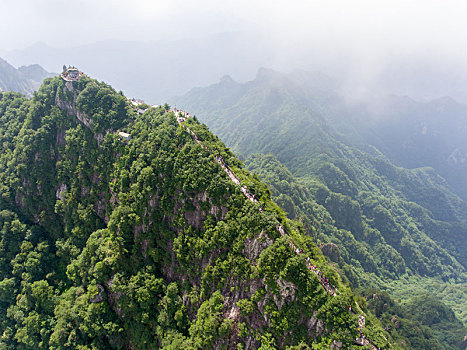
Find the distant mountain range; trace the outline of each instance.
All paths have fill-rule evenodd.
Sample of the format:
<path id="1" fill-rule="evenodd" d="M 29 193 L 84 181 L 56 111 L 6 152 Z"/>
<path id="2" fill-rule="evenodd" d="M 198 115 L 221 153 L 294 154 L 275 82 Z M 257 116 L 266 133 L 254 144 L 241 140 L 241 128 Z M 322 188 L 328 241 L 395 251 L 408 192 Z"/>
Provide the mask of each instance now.
<path id="1" fill-rule="evenodd" d="M 126 95 L 140 98 L 151 103 L 160 103 L 175 95 L 183 93 L 195 86 L 210 84 L 226 73 L 231 74 L 240 79 L 249 79 L 261 64 L 268 64 L 270 55 L 268 50 L 259 46 L 257 40 L 241 33 L 225 33 L 206 38 L 147 42 L 110 40 L 66 48 L 54 48 L 40 42 L 23 50 L 16 50 L 6 53 L 6 58 L 15 65 L 22 65 L 29 62 L 36 62 L 50 70 L 60 70 L 63 64 L 77 66 L 85 73 L 110 83 L 116 88 L 124 91 Z"/>
<path id="2" fill-rule="evenodd" d="M 292 50 L 284 50 L 279 43 L 268 37 L 260 37 L 243 32 L 225 32 L 206 37 L 174 40 L 142 41 L 136 37 L 131 40 L 108 40 L 81 45 L 75 44 L 72 37 L 65 43 L 66 47 L 53 47 L 44 43 L 37 43 L 25 48 L 0 52 L 0 56 L 7 60 L 15 66 L 25 65 L 35 61 L 49 71 L 59 71 L 63 64 L 77 66 L 87 74 L 109 83 L 129 96 L 141 98 L 150 103 L 161 103 L 174 96 L 183 94 L 195 86 L 205 86 L 218 80 L 221 76 L 228 74 L 238 81 L 246 81 L 253 78 L 258 68 L 262 66 L 269 67 L 282 71 L 289 71 L 295 69 L 318 70 L 338 80 L 340 86 L 349 86 L 354 94 L 357 87 L 376 87 L 382 91 L 409 96 L 421 100 L 450 96 L 463 103 L 467 103 L 466 75 L 461 72 L 463 68 L 453 63 L 448 65 L 442 58 L 431 55 L 404 57 L 395 57 L 377 62 L 377 66 L 365 67 L 364 72 L 358 70 L 362 63 L 351 58 L 341 59 L 346 56 L 342 53 L 337 57 L 330 57 L 319 51 L 308 48 L 305 42 L 300 48 L 300 52 Z"/>
<path id="3" fill-rule="evenodd" d="M 0 348 L 189 349 L 352 349 L 360 346 L 373 349 L 455 350 L 465 346 L 466 296 L 466 203 L 455 194 L 453 188 L 432 168 L 405 169 L 394 165 L 370 140 L 379 140 L 370 117 L 382 118 L 370 104 L 350 103 L 340 96 L 335 83 L 321 74 L 297 72 L 288 76 L 262 68 L 254 81 L 240 84 L 227 77 L 212 87 L 195 89 L 177 103 L 193 106 L 199 118 L 191 118 L 167 106 L 140 106 L 112 88 L 85 75 L 73 81 L 59 77 L 48 79 L 31 99 L 12 92 L 0 93 L 0 189 Z M 242 163 L 199 119 L 213 125 L 246 159 L 244 163 L 255 175 L 244 169 Z M 421 129 L 427 135 L 431 126 Z"/>
<path id="4" fill-rule="evenodd" d="M 452 191 L 467 201 L 467 106 L 447 97 L 425 102 L 418 102 L 407 97 L 372 93 L 363 99 L 354 100 L 339 88 L 339 84 L 332 79 L 320 73 L 300 71 L 284 74 L 269 69 L 260 69 L 255 80 L 243 84 L 237 83 L 227 75 L 218 83 L 205 88 L 195 88 L 182 97 L 172 99 L 172 102 L 189 109 L 197 114 L 235 150 L 247 155 L 261 150 L 258 145 L 260 139 L 243 142 L 246 132 L 239 126 L 254 120 L 253 126 L 258 133 L 257 138 L 264 138 L 264 127 L 273 118 L 279 118 L 281 123 L 299 116 L 303 121 L 295 120 L 295 128 L 303 124 L 320 122 L 325 128 L 331 128 L 338 137 L 353 145 L 364 147 L 371 145 L 376 147 L 396 165 L 408 168 L 431 167 L 448 181 Z"/>
<path id="5" fill-rule="evenodd" d="M 31 96 L 33 92 L 39 88 L 43 80 L 47 77 L 53 76 L 54 74 L 48 72 L 38 64 L 33 64 L 26 66 L 22 66 L 17 69 L 0 57 L 0 91 L 12 91 L 21 93 L 27 96 Z"/>
<path id="6" fill-rule="evenodd" d="M 9 92 L 0 94 L 0 332 L 0 349 L 245 349 L 302 349 L 331 348 L 351 349 L 355 343 L 374 349 L 397 344 L 394 350 L 410 348 L 404 345 L 417 339 L 424 344 L 428 341 L 435 345 L 423 349 L 438 350 L 441 344 L 430 333 L 422 338 L 403 335 L 405 329 L 415 332 L 426 327 L 416 320 L 392 337 L 376 318 L 363 297 L 353 292 L 311 239 L 271 200 L 268 188 L 248 172 L 220 140 L 194 118 L 186 118 L 165 106 L 151 107 L 144 111 L 109 86 L 84 75 L 73 81 L 56 77 L 47 81 L 31 99 Z M 442 319 L 461 333 L 464 328 L 449 309 L 435 301 L 436 310 L 447 311 Z"/>
<path id="7" fill-rule="evenodd" d="M 299 219 L 322 245 L 323 251 L 345 271 L 349 280 L 356 284 L 379 287 L 388 290 L 390 284 L 394 295 L 403 300 L 428 290 L 448 303 L 462 320 L 467 321 L 467 309 L 464 302 L 467 291 L 467 161 L 467 107 L 449 98 L 420 103 L 407 97 L 370 93 L 362 98 L 341 89 L 339 84 L 323 74 L 301 71 L 285 74 L 267 69 L 260 69 L 255 79 L 241 84 L 226 75 L 217 84 L 195 89 L 171 102 L 195 114 L 200 121 L 206 123 L 271 189 L 278 204 L 286 210 L 290 218 Z M 315 230 L 318 221 L 321 228 Z"/>

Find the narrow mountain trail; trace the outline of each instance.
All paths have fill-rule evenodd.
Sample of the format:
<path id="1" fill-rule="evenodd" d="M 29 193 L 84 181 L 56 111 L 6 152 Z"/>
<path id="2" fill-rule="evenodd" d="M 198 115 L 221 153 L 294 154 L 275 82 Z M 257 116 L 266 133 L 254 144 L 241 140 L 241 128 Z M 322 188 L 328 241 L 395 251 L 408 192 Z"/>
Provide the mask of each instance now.
<path id="1" fill-rule="evenodd" d="M 240 181 L 233 171 L 228 167 L 220 156 L 216 155 L 215 158 L 216 161 L 226 173 L 233 182 L 238 186 L 242 187 L 239 188 L 246 198 L 255 203 L 258 202 L 254 195 L 249 192 L 247 186 L 242 186 Z M 309 262 L 309 257 L 306 263 L 307 268 L 315 273 L 319 278 L 320 282 L 327 293 L 333 296 L 337 296 L 335 287 L 329 284 L 327 278 L 322 275 L 321 271 Z M 209 151 L 207 147 L 200 141 L 196 134 L 183 124 L 184 121 L 186 121 L 186 117 L 182 116 L 183 112 L 179 111 L 172 111 L 177 116 L 177 122 L 189 132 L 193 137 L 195 141 L 203 148 Z M 299 255 L 302 254 L 302 250 L 296 247 L 294 243 L 289 239 L 288 240 L 289 245 L 294 252 Z M 280 233 L 282 237 L 288 237 L 283 226 L 280 223 L 277 227 L 278 232 Z M 260 212 L 264 209 L 260 208 Z"/>
<path id="2" fill-rule="evenodd" d="M 252 193 L 250 193 L 245 185 L 242 186 L 240 180 L 224 161 L 221 156 L 215 155 L 215 160 L 226 173 L 231 180 L 238 186 L 246 198 L 255 203 L 258 202 Z M 329 283 L 328 279 L 324 276 L 318 268 L 310 263 L 310 259 L 308 256 L 306 260 L 306 265 L 308 269 L 316 274 L 321 284 L 327 293 L 333 297 L 337 296 L 337 288 Z M 211 152 L 202 142 L 195 133 L 183 124 L 190 115 L 184 111 L 178 110 L 169 110 L 174 113 L 177 119 L 178 124 L 186 130 L 200 146 L 209 152 Z M 359 329 L 360 337 L 355 339 L 354 344 L 362 346 L 370 346 L 372 350 L 379 350 L 380 348 L 375 345 L 372 341 L 361 334 L 360 329 L 364 329 L 365 325 L 364 317 L 359 315 Z M 294 244 L 292 240 L 288 237 L 284 227 L 280 223 L 276 228 L 282 237 L 286 238 L 290 247 L 297 255 L 301 255 L 303 251 Z M 355 315 L 355 314 L 351 309 L 351 313 Z M 259 210 L 264 211 L 261 207 Z"/>

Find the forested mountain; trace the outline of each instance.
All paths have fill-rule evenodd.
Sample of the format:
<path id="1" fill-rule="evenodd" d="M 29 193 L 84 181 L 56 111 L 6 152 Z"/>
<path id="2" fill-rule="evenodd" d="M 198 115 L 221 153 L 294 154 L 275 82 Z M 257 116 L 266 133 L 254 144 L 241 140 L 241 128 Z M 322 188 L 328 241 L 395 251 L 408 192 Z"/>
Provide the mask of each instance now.
<path id="1" fill-rule="evenodd" d="M 219 83 L 207 88 L 196 88 L 184 96 L 172 100 L 183 105 L 192 106 L 198 114 L 202 113 L 208 123 L 218 132 L 241 153 L 248 154 L 255 151 L 260 141 L 240 142 L 240 138 L 234 136 L 235 129 L 224 129 L 223 125 L 241 117 L 236 112 L 253 114 L 247 120 L 262 121 L 261 128 L 272 118 L 281 117 L 278 113 L 283 113 L 285 118 L 291 119 L 300 116 L 308 123 L 323 122 L 325 126 L 330 128 L 337 137 L 344 138 L 346 143 L 354 145 L 373 145 L 387 157 L 393 164 L 408 168 L 431 167 L 447 180 L 452 190 L 465 201 L 467 200 L 467 165 L 467 107 L 447 97 L 427 102 L 417 102 L 407 97 L 403 97 L 366 92 L 343 91 L 337 82 L 322 74 L 310 72 L 296 71 L 288 75 L 265 69 L 260 69 L 255 80 L 244 84 L 237 83 L 227 76 L 221 79 Z M 253 109 L 250 105 L 256 98 L 263 103 Z M 222 110 L 224 106 L 235 110 L 235 117 L 231 111 Z M 214 118 L 219 112 L 227 118 Z M 288 114 L 284 108 L 293 108 Z M 275 114 L 266 117 L 272 110 Z"/>
<path id="2" fill-rule="evenodd" d="M 17 69 L 4 60 L 0 58 L 0 91 L 12 91 L 21 93 L 27 96 L 32 96 L 32 93 L 38 89 L 44 79 L 50 76 L 50 74 L 37 64 L 26 66 L 22 66 Z"/>
<path id="3" fill-rule="evenodd" d="M 396 327 L 389 335 L 375 316 L 379 311 L 375 295 L 356 295 L 342 278 L 336 266 L 326 260 L 300 222 L 287 219 L 285 213 L 272 200 L 269 188 L 250 174 L 216 136 L 194 118 L 185 118 L 177 111 L 169 111 L 169 106 L 154 108 L 134 104 L 109 86 L 81 74 L 47 79 L 31 99 L 12 92 L 0 93 L 0 331 L 1 349 L 102 349 L 117 348 L 140 349 L 301 349 L 354 348 L 356 336 L 368 348 L 410 349 L 418 342 L 420 349 L 453 348 L 454 340 L 442 342 L 434 338 L 424 319 L 417 320 L 407 312 L 393 309 L 398 318 L 388 321 Z M 448 309 L 433 322 L 448 319 L 454 325 L 455 319 Z M 457 265 L 444 273 L 459 274 Z M 366 316 L 363 329 L 360 316 Z"/>
<path id="4" fill-rule="evenodd" d="M 308 228 L 308 233 L 319 241 L 324 252 L 340 266 L 352 283 L 388 290 L 392 295 L 405 302 L 417 295 L 427 293 L 435 295 L 451 306 L 463 321 L 467 321 L 467 274 L 467 203 L 463 200 L 466 172 L 462 159 L 465 149 L 466 116 L 465 107 L 447 99 L 421 104 L 407 98 L 385 97 L 374 103 L 348 101 L 332 80 L 315 73 L 297 72 L 287 75 L 261 68 L 254 81 L 240 84 L 227 77 L 211 87 L 195 89 L 175 100 L 179 106 L 189 109 L 217 133 L 234 151 L 245 158 L 246 165 L 269 185 L 276 201 L 287 211 L 290 218 L 299 218 Z M 438 141 L 438 147 L 425 146 L 434 139 Z"/>

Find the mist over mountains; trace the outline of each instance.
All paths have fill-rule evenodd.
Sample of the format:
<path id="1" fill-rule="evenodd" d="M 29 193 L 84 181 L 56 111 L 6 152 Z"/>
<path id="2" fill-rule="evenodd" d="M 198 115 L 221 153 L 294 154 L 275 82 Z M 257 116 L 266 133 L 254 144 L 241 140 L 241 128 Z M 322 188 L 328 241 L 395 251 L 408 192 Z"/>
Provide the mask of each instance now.
<path id="1" fill-rule="evenodd" d="M 18 1 L 0 1 L 0 218 L 0 350 L 9 349 L 314 350 L 320 349 L 467 350 L 467 45 L 467 5 L 459 1 L 394 0 L 368 1 L 212 0 L 120 0 Z"/>
<path id="2" fill-rule="evenodd" d="M 358 337 L 361 343 L 386 348 L 394 341 L 361 296 L 357 296 L 298 223 L 287 219 L 285 213 L 271 199 L 267 186 L 247 171 L 223 143 L 197 120 L 167 106 L 146 107 L 145 111 L 114 89 L 85 75 L 71 76 L 72 69 L 64 76 L 46 79 L 37 93 L 30 99 L 13 92 L 0 93 L 0 248 L 0 312 L 1 348 L 14 349 L 123 349 L 268 349 L 283 348 L 304 350 L 336 343 L 339 348 L 351 348 Z M 453 330 L 447 349 L 458 343 L 464 328 L 447 306 L 436 303 Z M 420 339 L 402 332 L 393 334 L 399 350 L 406 349 L 404 343 L 418 339 L 434 350 L 441 343 L 430 333 Z M 356 330 L 363 313 L 367 316 L 364 333 Z M 415 319 L 415 329 L 430 329 Z M 403 319 L 411 315 L 400 313 Z"/>
<path id="3" fill-rule="evenodd" d="M 465 143 L 466 107 L 449 97 L 421 103 L 409 98 L 373 92 L 371 100 L 350 92 L 336 80 L 322 73 L 297 70 L 287 74 L 261 67 L 253 81 L 239 83 L 226 74 L 217 84 L 202 88 L 196 88 L 170 102 L 189 111 L 211 127 L 245 160 L 245 165 L 258 175 L 244 180 L 259 198 L 271 195 L 310 241 L 314 241 L 331 262 L 338 265 L 344 281 L 355 289 L 365 286 L 360 292 L 368 301 L 368 311 L 378 315 L 378 321 L 394 339 L 418 349 L 456 348 L 462 337 L 467 310 L 462 302 L 466 289 L 467 248 L 465 242 L 467 203 L 462 199 L 465 174 Z M 30 101 L 9 92 L 2 95 L 5 144 L 9 151 L 4 157 L 4 188 L 8 188 L 7 182 L 40 183 L 39 191 L 47 187 L 47 198 L 28 190 L 23 194 L 13 194 L 11 187 L 2 208 L 27 215 L 33 227 L 43 220 L 38 214 L 56 216 L 51 206 L 73 184 L 53 178 L 40 180 L 46 170 L 56 167 L 56 162 L 36 163 L 43 153 L 53 158 L 57 152 L 63 152 L 72 160 L 82 159 L 87 152 L 97 152 L 105 134 L 104 143 L 117 162 L 120 155 L 111 151 L 118 143 L 120 152 L 129 149 L 116 138 L 115 130 L 123 127 L 133 135 L 131 144 L 138 148 L 147 144 L 137 133 L 146 134 L 152 124 L 169 125 L 173 138 L 181 121 L 166 107 L 151 108 L 145 113 L 107 85 L 85 77 L 75 82 L 65 82 L 58 78 L 45 80 L 41 89 Z M 190 128 L 196 128 L 208 145 L 217 145 L 210 157 L 231 157 L 232 167 L 240 171 L 241 164 L 197 119 L 189 120 Z M 35 159 L 32 173 L 17 181 L 21 168 L 9 168 L 17 148 Z M 100 202 L 90 202 L 87 209 L 93 213 L 89 220 L 99 228 L 109 219 Z M 79 149 L 88 143 L 81 136 L 83 125 L 90 128 L 90 147 L 86 152 L 70 150 L 72 142 Z M 37 156 L 28 151 L 27 133 L 37 129 Z M 179 186 L 167 193 L 187 188 L 186 180 L 193 178 L 191 169 L 178 176 Z M 92 190 L 78 186 L 75 192 L 86 198 L 88 191 L 94 191 L 95 180 L 86 180 Z M 87 249 L 83 241 L 94 242 L 84 230 L 75 251 Z M 392 307 L 380 312 L 372 301 L 379 297 Z M 103 166 L 110 174 L 113 166 L 103 163 L 93 168 L 93 179 Z M 51 344 L 61 344 L 58 335 L 62 331 L 59 326 L 50 337 Z M 25 77 L 38 78 L 37 70 L 20 68 Z M 47 314 L 49 322 L 63 319 L 49 307 Z M 103 332 L 96 339 L 84 332 L 85 341 L 103 341 L 107 334 Z M 395 316 L 405 324 L 400 329 L 391 331 Z M 132 149 L 131 154 L 138 155 L 160 147 L 155 145 L 143 150 Z M 81 213 L 80 205 L 70 197 L 68 204 Z M 176 149 L 166 153 L 165 171 Z M 430 305 L 428 320 L 418 309 Z M 5 326 L 23 329 L 6 317 Z M 189 205 L 185 210 L 189 228 L 192 216 Z M 111 342 L 122 344 L 126 341 L 114 334 Z M 135 260 L 140 258 L 140 250 L 131 245 Z M 392 300 L 393 296 L 403 299 L 403 309 Z M 126 228 L 127 235 L 137 229 L 133 222 Z M 16 220 L 13 212 L 8 212 L 7 224 Z M 140 129 L 132 129 L 141 118 L 146 118 Z M 175 279 L 171 273 L 165 274 L 162 266 L 162 278 Z M 199 182 L 206 181 L 209 175 L 195 176 Z M 195 165 L 196 152 L 186 156 Z M 47 239 L 55 246 L 56 237 L 52 233 Z M 131 187 L 135 198 L 141 193 L 137 187 Z M 172 248 L 162 247 L 160 253 L 168 254 Z M 164 339 L 161 335 L 148 330 L 152 337 Z M 65 110 L 77 117 L 68 121 Z M 52 143 L 46 148 L 42 141 L 44 137 Z M 271 192 L 258 181 L 258 177 L 271 188 Z M 250 213 L 245 216 L 254 221 L 258 218 Z M 93 290 L 87 297 L 94 304 Z M 59 303 L 70 301 L 64 294 Z M 132 207 L 132 200 L 128 199 L 126 210 Z M 77 223 L 76 230 L 89 224 Z M 391 294 L 381 293 L 386 288 L 391 288 Z M 14 304 L 9 299 L 4 311 Z M 433 317 L 434 312 L 443 313 L 442 317 Z M 427 332 L 424 340 L 417 333 Z M 122 266 L 116 266 L 114 272 L 122 271 Z M 83 123 L 82 110 L 87 110 L 85 119 Z M 181 147 L 177 140 L 172 147 Z M 125 328 L 131 333 L 135 326 Z M 82 173 L 79 166 L 73 172 Z M 153 191 L 151 185 L 143 191 Z M 407 296 L 407 290 L 417 292 Z M 134 341 L 139 337 L 128 336 Z"/>
<path id="4" fill-rule="evenodd" d="M 127 40 L 106 40 L 83 45 L 74 45 L 72 37 L 61 47 L 55 47 L 39 42 L 23 49 L 5 50 L 1 56 L 16 66 L 37 63 L 49 71 L 59 71 L 64 63 L 79 66 L 82 70 L 121 89 L 128 95 L 141 98 L 151 103 L 157 103 L 185 93 L 194 86 L 204 86 L 213 83 L 226 74 L 241 82 L 251 80 L 260 66 L 287 72 L 296 70 L 319 71 L 331 77 L 355 99 L 371 99 L 371 92 L 378 91 L 388 94 L 406 95 L 421 101 L 449 96 L 461 102 L 467 102 L 467 76 L 462 65 L 439 55 L 423 52 L 408 56 L 394 54 L 389 57 L 382 56 L 379 60 L 372 59 L 370 63 L 361 65 L 361 57 L 356 57 L 354 53 L 344 47 L 338 52 L 319 51 L 305 43 L 295 42 L 290 47 L 272 37 L 246 32 L 236 31 L 176 40 L 143 41 L 138 38 Z"/>
<path id="5" fill-rule="evenodd" d="M 236 349 L 239 343 L 252 350 L 268 344 L 269 348 L 311 349 L 309 345 L 336 344 L 337 348 L 351 348 L 371 338 L 370 348 L 454 350 L 463 345 L 465 306 L 460 302 L 465 294 L 465 246 L 453 242 L 464 234 L 465 206 L 440 176 L 428 169 L 411 170 L 394 168 L 376 148 L 364 150 L 364 134 L 350 144 L 345 139 L 359 128 L 336 113 L 347 105 L 332 94 L 334 83 L 322 74 L 297 72 L 289 76 L 261 68 L 255 81 L 241 84 L 226 76 L 216 86 L 194 89 L 184 100 L 211 109 L 227 140 L 250 157 L 244 162 L 257 176 L 241 168 L 242 164 L 205 125 L 166 106 L 138 106 L 108 85 L 82 75 L 73 80 L 59 77 L 46 79 L 31 99 L 12 92 L 0 93 L 0 170 L 0 224 L 1 281 L 0 326 L 4 333 L 0 345 L 15 348 L 74 348 L 77 344 L 102 349 L 129 347 L 141 349 L 214 348 Z M 412 294 L 400 303 L 391 298 L 409 290 Z M 367 318 L 365 329 L 356 329 L 362 314 Z M 391 295 L 379 289 L 392 287 Z M 252 154 L 259 151 L 275 155 Z"/>
<path id="6" fill-rule="evenodd" d="M 321 123 L 325 128 L 330 128 L 348 143 L 363 147 L 369 144 L 375 146 L 382 152 L 396 165 L 408 168 L 432 167 L 447 180 L 452 190 L 466 201 L 467 197 L 467 110 L 467 106 L 457 102 L 451 98 L 442 98 L 424 102 L 418 102 L 408 97 L 372 93 L 372 99 L 354 99 L 333 79 L 323 74 L 315 72 L 297 71 L 287 74 L 263 68 L 258 71 L 255 79 L 244 84 L 236 82 L 228 76 L 221 79 L 219 83 L 203 88 L 195 88 L 185 95 L 171 100 L 181 106 L 188 108 L 198 115 L 233 148 L 246 155 L 262 149 L 256 147 L 258 142 L 241 143 L 242 137 L 232 135 L 236 132 L 242 133 L 234 124 L 246 115 L 264 123 L 275 115 L 292 120 L 298 116 Z M 295 109 L 288 114 L 286 110 L 277 108 L 285 105 Z M 257 124 L 258 140 L 262 137 L 261 124 Z M 258 104 L 255 108 L 251 100 L 259 95 L 263 100 L 255 100 Z M 221 116 L 231 116 L 229 122 Z M 295 123 L 304 123 L 297 119 Z M 224 127 L 230 122 L 230 127 Z"/>
<path id="7" fill-rule="evenodd" d="M 245 162 L 248 168 L 271 188 L 275 199 L 291 217 L 313 226 L 317 221 L 321 225 L 318 232 L 312 231 L 318 241 L 338 246 L 328 251 L 330 259 L 338 263 L 357 284 L 385 288 L 391 285 L 393 295 L 407 298 L 428 289 L 453 307 L 461 319 L 467 315 L 467 309 L 459 307 L 466 296 L 465 271 L 467 265 L 467 247 L 464 242 L 467 230 L 466 171 L 465 162 L 467 113 L 465 106 L 449 98 L 421 102 L 405 97 L 373 93 L 371 99 L 354 99 L 332 79 L 320 73 L 301 71 L 286 74 L 268 69 L 260 69 L 255 79 L 242 84 L 227 76 L 211 86 L 193 89 L 188 93 L 173 100 L 178 106 L 189 110 L 221 137 Z M 457 302 L 448 301 L 447 291 L 458 296 Z M 440 277 L 448 270 L 455 273 L 449 277 Z M 457 282 L 451 287 L 448 282 L 454 275 Z"/>
<path id="8" fill-rule="evenodd" d="M 186 92 L 194 86 L 210 84 L 226 73 L 234 75 L 239 79 L 248 79 L 262 62 L 268 62 L 268 51 L 261 47 L 256 39 L 242 33 L 226 33 L 206 38 L 148 42 L 109 40 L 86 45 L 66 48 L 54 48 L 40 42 L 23 50 L 9 51 L 5 56 L 9 61 L 16 65 L 26 64 L 23 62 L 36 62 L 41 64 L 49 70 L 59 70 L 64 63 L 78 66 L 84 71 L 102 80 L 110 82 L 115 88 L 124 90 L 127 95 L 141 98 L 150 103 L 159 103 L 173 96 Z"/>

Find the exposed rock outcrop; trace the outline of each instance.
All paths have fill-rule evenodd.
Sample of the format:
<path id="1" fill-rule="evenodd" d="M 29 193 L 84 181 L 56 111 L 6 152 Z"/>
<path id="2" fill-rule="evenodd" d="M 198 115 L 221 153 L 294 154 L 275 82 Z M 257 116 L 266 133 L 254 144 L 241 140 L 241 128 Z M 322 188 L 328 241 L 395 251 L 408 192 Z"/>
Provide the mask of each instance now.
<path id="1" fill-rule="evenodd" d="M 83 124 L 87 127 L 91 128 L 92 119 L 84 113 L 78 110 L 76 106 L 76 102 L 79 92 L 74 89 L 72 82 L 65 82 L 64 92 L 68 92 L 73 94 L 73 98 L 71 102 L 61 100 L 57 94 L 55 98 L 55 104 L 62 110 L 66 111 L 69 116 L 74 116 Z"/>
<path id="2" fill-rule="evenodd" d="M 321 250 L 324 255 L 328 257 L 333 261 L 337 262 L 338 261 L 340 256 L 339 251 L 339 249 L 337 245 L 333 243 L 328 243 L 324 244 L 321 244 L 320 247 Z"/>
<path id="3" fill-rule="evenodd" d="M 245 245 L 243 250 L 243 254 L 251 261 L 255 263 L 259 256 L 261 252 L 272 244 L 273 242 L 262 230 L 259 235 L 253 239 L 247 238 L 245 241 Z"/>

